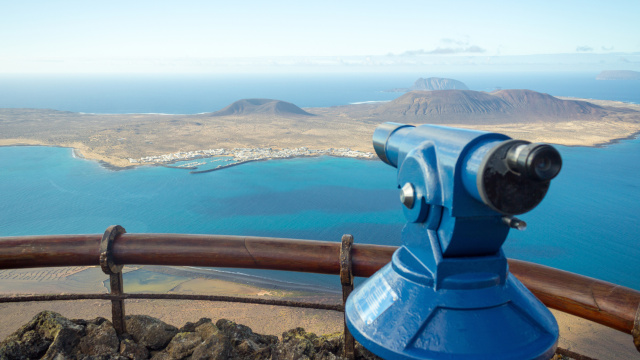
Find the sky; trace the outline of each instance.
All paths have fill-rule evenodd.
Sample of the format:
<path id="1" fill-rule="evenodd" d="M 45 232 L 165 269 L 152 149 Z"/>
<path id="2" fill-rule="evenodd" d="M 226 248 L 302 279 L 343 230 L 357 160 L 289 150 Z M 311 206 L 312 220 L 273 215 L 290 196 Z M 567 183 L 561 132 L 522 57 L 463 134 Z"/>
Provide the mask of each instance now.
<path id="1" fill-rule="evenodd" d="M 640 49 L 640 1 L 482 1 L 376 1 L 344 0 L 300 1 L 272 0 L 268 1 L 162 0 L 63 1 L 49 0 L 16 1 L 0 0 L 0 73 L 87 72 L 146 72 L 150 71 L 187 72 L 244 71 L 250 69 L 319 67 L 336 69 L 349 66 L 377 68 L 411 66 L 417 64 L 463 65 L 471 59 L 476 65 L 488 61 L 526 63 L 533 57 L 562 54 L 563 59 L 547 59 L 542 62 L 619 63 L 633 70 L 638 68 Z"/>

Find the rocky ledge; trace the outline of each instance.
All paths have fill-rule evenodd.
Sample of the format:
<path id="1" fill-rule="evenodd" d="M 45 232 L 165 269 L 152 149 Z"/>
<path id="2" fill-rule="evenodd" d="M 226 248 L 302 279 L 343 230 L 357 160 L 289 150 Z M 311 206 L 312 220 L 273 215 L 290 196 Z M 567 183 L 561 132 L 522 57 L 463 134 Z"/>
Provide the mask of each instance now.
<path id="1" fill-rule="evenodd" d="M 317 360 L 342 359 L 344 338 L 341 333 L 319 336 L 299 328 L 284 332 L 280 340 L 276 336 L 255 334 L 249 327 L 223 319 L 213 323 L 211 319 L 204 318 L 195 323 L 189 322 L 179 329 L 152 317 L 144 315 L 134 315 L 125 317 L 128 334 L 119 337 L 110 321 L 100 317 L 93 320 L 70 320 L 55 312 L 43 311 L 37 315 L 28 323 L 0 343 L 0 360 L 21 359 L 49 359 L 54 360 L 70 359 L 131 360 L 146 359 L 162 360 L 187 359 L 257 359 L 285 360 L 302 359 Z M 380 359 L 356 343 L 356 359 Z"/>

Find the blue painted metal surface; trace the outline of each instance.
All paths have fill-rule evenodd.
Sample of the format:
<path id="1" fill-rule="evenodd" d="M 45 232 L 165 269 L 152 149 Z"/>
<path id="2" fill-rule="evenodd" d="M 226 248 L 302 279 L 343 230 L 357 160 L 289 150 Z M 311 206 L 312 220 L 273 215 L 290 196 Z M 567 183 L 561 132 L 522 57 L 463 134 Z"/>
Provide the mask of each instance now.
<path id="1" fill-rule="evenodd" d="M 551 180 L 560 169 L 561 160 L 550 146 L 511 140 L 506 135 L 428 125 L 416 127 L 392 123 L 379 125 L 374 134 L 374 148 L 382 160 L 398 169 L 398 187 L 406 191 L 404 213 L 408 222 L 402 232 L 403 245 L 393 256 L 392 261 L 353 292 L 346 303 L 347 324 L 354 337 L 369 350 L 386 359 L 550 359 L 554 354 L 558 336 L 558 325 L 552 315 L 519 281 L 509 274 L 507 262 L 501 248 L 509 230 L 505 217 L 528 211 L 542 200 Z M 541 176 L 530 175 L 535 169 Z"/>

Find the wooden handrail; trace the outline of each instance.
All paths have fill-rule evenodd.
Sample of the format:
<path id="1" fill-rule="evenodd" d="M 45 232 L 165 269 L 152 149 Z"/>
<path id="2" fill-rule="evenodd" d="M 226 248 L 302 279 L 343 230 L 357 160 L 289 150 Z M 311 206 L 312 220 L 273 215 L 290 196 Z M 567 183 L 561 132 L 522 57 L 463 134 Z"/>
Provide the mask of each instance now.
<path id="1" fill-rule="evenodd" d="M 629 288 L 565 271 L 537 264 L 519 260 L 509 259 L 510 271 L 515 276 L 535 295 L 543 302 L 546 306 L 596 322 L 626 333 L 631 333 L 634 327 L 635 316 L 640 306 L 640 292 Z"/>
<path id="2" fill-rule="evenodd" d="M 126 234 L 121 235 L 115 243 L 113 253 L 115 262 L 119 264 L 189 266 L 243 268 L 282 270 L 328 274 L 339 274 L 339 261 L 340 243 L 321 241 L 275 238 L 216 235 L 154 234 Z M 99 263 L 99 246 L 102 235 L 53 235 L 49 236 L 0 237 L 0 269 L 95 265 Z M 352 251 L 354 276 L 369 277 L 389 261 L 396 247 L 388 246 L 354 244 Z"/>
<path id="3" fill-rule="evenodd" d="M 120 264 L 246 268 L 280 270 L 339 275 L 340 267 L 339 257 L 341 244 L 336 242 L 257 237 L 214 235 L 155 234 L 123 234 L 115 242 L 113 252 L 115 262 Z M 547 306 L 593 321 L 626 333 L 632 333 L 636 312 L 640 304 L 640 291 L 560 270 L 519 260 L 509 259 L 510 271 Z M 99 264 L 99 250 L 101 235 L 48 235 L 48 236 L 0 237 L 0 269 L 95 265 Z M 355 276 L 368 277 L 390 261 L 396 247 L 375 245 L 354 244 L 352 251 L 353 272 Z"/>

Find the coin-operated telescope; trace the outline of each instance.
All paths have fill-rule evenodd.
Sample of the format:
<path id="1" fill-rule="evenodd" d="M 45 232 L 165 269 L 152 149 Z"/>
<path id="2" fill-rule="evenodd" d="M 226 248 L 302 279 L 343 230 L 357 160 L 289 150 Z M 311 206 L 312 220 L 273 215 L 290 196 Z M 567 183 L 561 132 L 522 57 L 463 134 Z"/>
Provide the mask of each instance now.
<path id="1" fill-rule="evenodd" d="M 398 169 L 398 186 L 407 222 L 401 234 L 403 245 L 393 254 L 392 261 L 355 290 L 348 299 L 345 309 L 348 327 L 357 341 L 375 354 L 386 359 L 550 359 L 557 346 L 558 327 L 554 317 L 508 270 L 507 260 L 501 248 L 510 228 L 524 229 L 526 223 L 512 216 L 532 210 L 543 199 L 553 178 L 559 173 L 562 163 L 559 152 L 552 146 L 511 139 L 505 135 L 430 125 L 414 126 L 385 122 L 377 128 L 373 136 L 374 149 L 381 160 Z"/>

